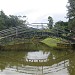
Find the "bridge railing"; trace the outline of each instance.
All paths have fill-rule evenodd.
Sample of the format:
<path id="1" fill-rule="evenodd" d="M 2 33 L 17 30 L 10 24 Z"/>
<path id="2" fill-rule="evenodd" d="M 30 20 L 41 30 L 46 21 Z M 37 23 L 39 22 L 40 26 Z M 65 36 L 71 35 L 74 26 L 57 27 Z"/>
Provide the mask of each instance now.
<path id="1" fill-rule="evenodd" d="M 4 37 L 8 36 L 17 35 L 19 33 L 17 32 L 22 32 L 26 30 L 27 28 L 28 30 L 27 26 L 23 25 L 15 27 L 14 27 L 0 31 L 0 37 Z"/>
<path id="2" fill-rule="evenodd" d="M 15 27 L 11 27 L 11 28 L 0 31 L 0 37 L 4 38 L 7 37 L 15 35 L 16 36 L 20 33 L 24 33 L 26 31 L 32 31 L 33 29 L 37 29 L 35 30 L 40 29 L 46 28 L 46 26 L 42 25 L 38 25 L 26 24 L 28 25 L 23 25 Z"/>

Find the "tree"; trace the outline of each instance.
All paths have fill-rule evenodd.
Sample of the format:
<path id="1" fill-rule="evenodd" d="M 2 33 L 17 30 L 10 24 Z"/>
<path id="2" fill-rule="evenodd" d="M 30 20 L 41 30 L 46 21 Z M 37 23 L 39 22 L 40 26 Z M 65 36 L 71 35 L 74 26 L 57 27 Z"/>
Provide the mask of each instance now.
<path id="1" fill-rule="evenodd" d="M 69 23 L 68 21 L 69 25 L 68 23 L 69 27 L 70 30 L 75 32 L 75 0 L 68 0 L 68 5 L 67 6 L 68 10 L 67 17 L 69 19 Z"/>
<path id="2" fill-rule="evenodd" d="M 54 32 L 54 34 L 60 34 L 58 35 L 66 34 L 67 35 L 70 31 L 68 29 L 68 22 L 58 21 L 58 23 L 57 21 L 52 29 L 52 32 Z"/>
<path id="3" fill-rule="evenodd" d="M 67 29 L 68 31 L 68 22 L 67 22 L 60 21 L 56 22 L 54 26 L 56 29 L 63 30 Z"/>
<path id="4" fill-rule="evenodd" d="M 7 28 L 6 27 L 6 21 L 8 17 L 7 17 L 3 11 L 0 11 L 0 30 Z"/>
<path id="5" fill-rule="evenodd" d="M 48 27 L 50 29 L 52 29 L 53 25 L 53 21 L 52 17 L 49 16 L 48 19 L 49 22 Z"/>
<path id="6" fill-rule="evenodd" d="M 68 6 L 67 4 L 68 11 L 67 16 L 70 20 L 71 19 L 75 18 L 75 0 L 68 0 Z"/>
<path id="7" fill-rule="evenodd" d="M 23 20 L 20 20 L 17 16 L 11 15 L 9 15 L 9 18 L 7 22 L 8 22 L 8 26 L 13 27 L 20 26 L 18 25 L 23 25 Z"/>
<path id="8" fill-rule="evenodd" d="M 2 11 L 0 11 L 0 30 L 2 30 L 10 27 L 14 27 L 25 24 L 23 22 L 23 20 L 21 20 L 16 16 L 12 15 L 6 16 L 8 15 L 4 15 L 6 14 Z"/>

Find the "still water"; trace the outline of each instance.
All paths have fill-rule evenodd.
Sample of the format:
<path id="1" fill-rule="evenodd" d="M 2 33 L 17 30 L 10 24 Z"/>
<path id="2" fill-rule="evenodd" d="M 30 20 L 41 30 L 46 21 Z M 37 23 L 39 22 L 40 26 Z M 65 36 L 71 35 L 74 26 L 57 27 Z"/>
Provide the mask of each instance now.
<path id="1" fill-rule="evenodd" d="M 55 50 L 48 47 L 44 45 L 40 44 L 39 44 L 35 51 L 31 50 L 33 51 L 0 51 L 0 75 L 75 75 L 75 52 L 71 52 L 66 50 L 60 51 L 62 50 Z"/>

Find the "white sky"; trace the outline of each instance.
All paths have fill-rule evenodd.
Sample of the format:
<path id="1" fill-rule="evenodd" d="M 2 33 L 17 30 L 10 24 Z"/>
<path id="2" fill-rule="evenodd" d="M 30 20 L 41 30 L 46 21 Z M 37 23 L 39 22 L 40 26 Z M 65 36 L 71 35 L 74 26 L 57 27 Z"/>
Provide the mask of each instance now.
<path id="1" fill-rule="evenodd" d="M 66 21 L 66 20 L 65 16 L 66 18 L 67 8 L 66 7 L 68 0 L 0 0 L 0 10 L 3 10 L 4 11 L 6 15 L 24 15 L 28 17 L 28 21 L 31 23 L 36 22 L 44 22 L 42 21 L 47 22 L 48 15 L 49 16 L 51 16 L 55 22 L 61 20 Z"/>

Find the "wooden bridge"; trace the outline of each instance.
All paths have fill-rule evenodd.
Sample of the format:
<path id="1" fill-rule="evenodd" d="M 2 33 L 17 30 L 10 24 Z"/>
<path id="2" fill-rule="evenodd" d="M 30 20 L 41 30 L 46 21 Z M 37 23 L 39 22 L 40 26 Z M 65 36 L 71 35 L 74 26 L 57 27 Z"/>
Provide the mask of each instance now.
<path id="1" fill-rule="evenodd" d="M 25 34 L 28 35 L 29 34 L 29 35 L 31 34 L 30 32 L 31 32 L 33 33 L 37 31 L 37 32 L 40 31 L 48 26 L 43 26 L 43 25 L 31 25 L 31 24 L 27 24 L 27 25 L 21 25 L 22 26 L 12 27 L 8 29 L 5 29 L 5 30 L 0 31 L 0 39 L 2 39 L 3 38 L 16 36 L 15 37 L 18 37 L 20 34 Z M 30 34 L 29 34 L 30 33 Z"/>
<path id="2" fill-rule="evenodd" d="M 40 37 L 38 38 L 42 37 L 46 37 L 53 36 L 59 37 L 70 40 L 70 41 L 74 42 L 75 40 L 72 39 L 68 37 L 61 36 L 60 37 L 58 33 L 56 34 L 49 31 L 46 31 L 48 27 L 47 28 L 47 23 L 42 23 L 40 24 L 42 25 L 38 25 L 41 23 L 37 23 L 38 24 L 34 23 L 32 24 L 28 24 L 15 27 L 11 27 L 11 28 L 0 31 L 0 40 L 8 38 L 12 37 L 10 38 L 27 38 Z M 45 24 L 45 25 L 44 26 L 44 24 Z"/>

